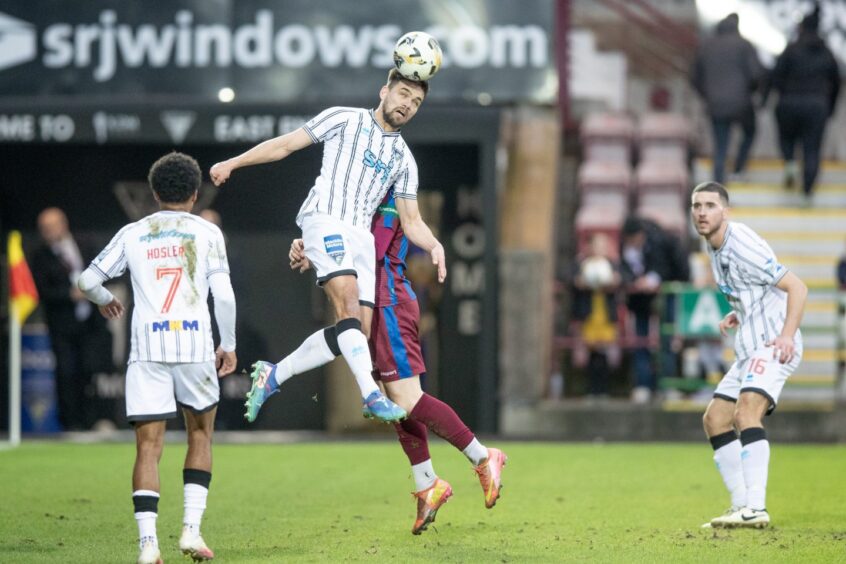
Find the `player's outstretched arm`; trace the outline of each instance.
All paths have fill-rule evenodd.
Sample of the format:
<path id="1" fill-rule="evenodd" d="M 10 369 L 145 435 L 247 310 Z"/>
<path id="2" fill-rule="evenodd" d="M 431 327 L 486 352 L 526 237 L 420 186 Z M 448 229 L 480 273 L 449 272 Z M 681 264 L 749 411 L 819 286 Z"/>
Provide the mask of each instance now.
<path id="1" fill-rule="evenodd" d="M 444 249 L 420 215 L 417 201 L 412 199 L 396 197 L 396 205 L 404 232 L 411 242 L 430 253 L 433 264 L 438 267 L 438 282 L 444 282 L 447 273 Z"/>
<path id="2" fill-rule="evenodd" d="M 213 165 L 210 170 L 210 177 L 217 187 L 226 182 L 233 171 L 238 168 L 281 160 L 294 152 L 312 144 L 314 140 L 302 127 L 292 132 L 270 139 L 259 144 L 240 155 Z"/>

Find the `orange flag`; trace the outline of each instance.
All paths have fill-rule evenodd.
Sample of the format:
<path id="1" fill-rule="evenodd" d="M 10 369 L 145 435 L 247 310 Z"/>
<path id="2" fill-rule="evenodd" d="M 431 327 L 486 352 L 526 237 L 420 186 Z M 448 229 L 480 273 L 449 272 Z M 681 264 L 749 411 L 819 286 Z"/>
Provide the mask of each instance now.
<path id="1" fill-rule="evenodd" d="M 38 304 L 38 293 L 30 270 L 26 262 L 22 246 L 22 238 L 19 231 L 11 231 L 8 237 L 8 253 L 10 311 L 17 317 L 18 323 L 22 325 Z"/>

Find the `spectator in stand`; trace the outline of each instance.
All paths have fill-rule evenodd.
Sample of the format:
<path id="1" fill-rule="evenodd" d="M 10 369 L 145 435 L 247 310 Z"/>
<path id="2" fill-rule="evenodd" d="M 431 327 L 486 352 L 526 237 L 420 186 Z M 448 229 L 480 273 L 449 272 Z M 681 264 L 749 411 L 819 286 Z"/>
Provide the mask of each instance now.
<path id="1" fill-rule="evenodd" d="M 87 264 L 94 258 L 97 250 L 71 234 L 66 214 L 57 207 L 44 208 L 36 220 L 43 243 L 32 256 L 32 270 L 44 311 L 56 362 L 56 386 L 60 423 L 65 431 L 89 430 L 97 416 L 91 383 L 93 373 L 112 371 L 112 340 L 105 321 L 94 309 L 77 286 L 77 280 Z"/>
<path id="2" fill-rule="evenodd" d="M 818 32 L 820 17 L 820 7 L 818 3 L 812 12 L 801 21 L 796 39 L 788 45 L 778 59 L 772 74 L 770 86 L 780 93 L 775 112 L 779 130 L 780 146 L 784 162 L 784 185 L 789 189 L 795 185 L 797 169 L 794 159 L 795 146 L 798 140 L 802 145 L 804 205 L 809 207 L 821 160 L 821 149 L 826 122 L 834 113 L 840 87 L 840 76 L 838 66 L 834 56 Z"/>
<path id="3" fill-rule="evenodd" d="M 574 351 L 574 364 L 578 366 L 586 366 L 588 375 L 588 392 L 590 396 L 597 398 L 607 397 L 609 390 L 610 369 L 619 365 L 620 357 L 616 324 L 617 291 L 620 286 L 619 265 L 611 261 L 611 242 L 608 236 L 601 233 L 592 235 L 587 255 L 581 258 L 577 274 L 574 279 L 573 306 L 573 318 L 577 321 L 582 345 Z"/>
<path id="4" fill-rule="evenodd" d="M 756 131 L 756 121 L 753 98 L 764 76 L 764 69 L 753 46 L 739 34 L 739 18 L 733 12 L 717 24 L 714 35 L 703 39 L 696 54 L 691 73 L 692 84 L 703 98 L 712 123 L 713 135 L 713 178 L 723 184 L 732 124 L 739 124 L 744 132 L 733 167 L 734 178 L 740 178 L 744 171 Z"/>
<path id="5" fill-rule="evenodd" d="M 629 217 L 622 228 L 621 255 L 621 268 L 622 286 L 627 295 L 627 304 L 634 317 L 637 342 L 633 353 L 634 386 L 632 393 L 632 401 L 640 404 L 649 402 L 656 387 L 656 374 L 652 360 L 652 352 L 647 342 L 654 303 L 663 282 L 676 281 L 687 281 L 689 277 L 689 266 L 686 254 L 679 241 L 651 220 L 637 217 Z M 666 307 L 668 314 L 672 315 L 674 303 L 669 295 Z"/>
<path id="6" fill-rule="evenodd" d="M 838 263 L 837 270 L 837 274 L 838 286 L 841 291 L 846 291 L 846 251 L 844 251 Z"/>
<path id="7" fill-rule="evenodd" d="M 838 301 L 838 325 L 839 329 L 838 342 L 838 347 L 840 355 L 838 359 L 837 366 L 839 382 L 843 382 L 846 377 L 846 357 L 843 356 L 846 354 L 846 252 L 844 252 L 839 259 L 837 267 L 837 280 L 840 293 Z"/>

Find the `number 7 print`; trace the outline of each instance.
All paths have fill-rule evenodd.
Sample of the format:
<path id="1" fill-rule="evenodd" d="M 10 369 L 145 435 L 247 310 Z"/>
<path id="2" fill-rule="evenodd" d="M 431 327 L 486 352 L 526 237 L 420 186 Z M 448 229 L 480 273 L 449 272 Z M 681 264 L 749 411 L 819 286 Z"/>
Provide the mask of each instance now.
<path id="1" fill-rule="evenodd" d="M 156 279 L 159 280 L 166 276 L 175 276 L 169 288 L 161 313 L 168 313 L 170 309 L 182 276 L 183 269 L 180 267 L 170 267 L 166 268 L 156 268 Z"/>

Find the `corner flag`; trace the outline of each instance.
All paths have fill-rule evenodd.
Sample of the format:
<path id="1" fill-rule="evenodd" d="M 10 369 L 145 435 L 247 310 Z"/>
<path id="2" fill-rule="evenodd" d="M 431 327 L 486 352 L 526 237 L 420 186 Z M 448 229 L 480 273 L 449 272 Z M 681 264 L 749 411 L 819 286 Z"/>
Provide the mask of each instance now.
<path id="1" fill-rule="evenodd" d="M 8 255 L 10 311 L 15 315 L 18 323 L 22 325 L 38 304 L 38 293 L 30 270 L 26 262 L 23 251 L 21 233 L 17 231 L 9 232 L 7 255 Z"/>

